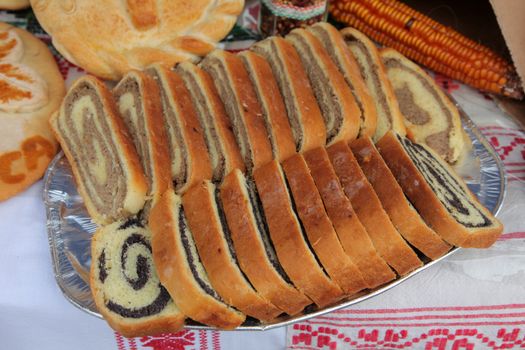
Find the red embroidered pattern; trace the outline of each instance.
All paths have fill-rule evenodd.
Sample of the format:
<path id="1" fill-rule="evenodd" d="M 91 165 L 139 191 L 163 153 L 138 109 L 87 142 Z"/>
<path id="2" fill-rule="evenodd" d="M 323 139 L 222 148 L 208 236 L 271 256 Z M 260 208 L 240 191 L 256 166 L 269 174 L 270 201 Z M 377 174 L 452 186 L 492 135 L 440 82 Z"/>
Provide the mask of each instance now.
<path id="1" fill-rule="evenodd" d="M 507 305 L 477 306 L 465 306 L 395 309 L 340 310 L 326 316 L 319 317 L 294 325 L 288 329 L 288 348 L 309 350 L 320 349 L 334 350 L 343 349 L 413 349 L 436 350 L 509 349 L 525 348 L 525 304 L 509 304 Z M 421 322 L 428 319 L 427 323 Z"/>
<path id="2" fill-rule="evenodd" d="M 511 128 L 506 128 L 498 126 L 486 126 L 484 127 L 480 127 L 480 129 L 488 139 L 499 155 L 504 164 L 508 182 L 521 181 L 525 181 L 525 131 Z"/>
<path id="3" fill-rule="evenodd" d="M 155 336 L 148 336 L 133 338 L 126 338 L 116 332 L 114 332 L 118 350 L 197 350 L 221 350 L 220 333 L 219 331 L 209 331 L 201 330 L 197 331 L 191 330 L 185 330 L 171 334 L 163 334 Z"/>

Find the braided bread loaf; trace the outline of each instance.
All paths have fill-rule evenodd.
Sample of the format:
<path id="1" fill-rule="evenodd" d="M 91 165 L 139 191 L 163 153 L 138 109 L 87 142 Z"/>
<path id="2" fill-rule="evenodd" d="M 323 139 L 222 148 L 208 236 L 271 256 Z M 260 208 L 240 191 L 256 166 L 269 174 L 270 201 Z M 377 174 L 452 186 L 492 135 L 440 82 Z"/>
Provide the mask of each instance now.
<path id="1" fill-rule="evenodd" d="M 181 0 L 159 1 L 149 0 L 141 1 L 131 0 L 121 1 L 117 0 L 65 1 L 32 0 L 31 5 L 41 25 L 52 37 L 54 45 L 60 53 L 70 61 L 98 76 L 114 80 L 118 79 L 129 69 L 141 69 L 155 62 L 160 62 L 169 67 L 180 61 L 193 60 L 211 51 L 219 41 L 230 31 L 243 7 L 244 0 L 195 0 L 191 1 Z"/>

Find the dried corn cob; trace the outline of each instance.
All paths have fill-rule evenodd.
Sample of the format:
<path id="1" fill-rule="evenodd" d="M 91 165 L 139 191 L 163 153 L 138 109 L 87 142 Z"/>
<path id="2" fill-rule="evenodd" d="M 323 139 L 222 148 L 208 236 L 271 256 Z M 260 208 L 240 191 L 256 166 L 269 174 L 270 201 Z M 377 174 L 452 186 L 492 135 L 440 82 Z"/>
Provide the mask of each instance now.
<path id="1" fill-rule="evenodd" d="M 330 12 L 335 19 L 356 28 L 383 45 L 391 47 L 399 51 L 411 59 L 449 77 L 462 81 L 478 89 L 519 99 L 523 98 L 523 91 L 518 77 L 512 65 L 488 48 L 469 39 L 450 28 L 444 26 L 404 4 L 396 0 L 333 0 L 330 6 Z"/>

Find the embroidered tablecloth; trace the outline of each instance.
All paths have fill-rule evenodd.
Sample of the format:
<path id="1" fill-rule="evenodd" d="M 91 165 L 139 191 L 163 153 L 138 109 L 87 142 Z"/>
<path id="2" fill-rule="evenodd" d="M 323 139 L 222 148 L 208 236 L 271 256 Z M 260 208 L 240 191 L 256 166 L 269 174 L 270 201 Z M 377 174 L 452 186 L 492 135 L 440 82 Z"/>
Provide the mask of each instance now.
<path id="1" fill-rule="evenodd" d="M 105 322 L 83 312 L 66 301 L 55 282 L 47 239 L 41 181 L 14 198 L 0 204 L 0 237 L 2 244 L 0 256 L 0 349 L 153 349 L 157 350 L 220 349 L 437 349 L 525 349 L 525 133 L 521 126 L 499 109 L 491 98 L 447 78 L 435 76 L 436 81 L 455 98 L 468 115 L 474 120 L 497 151 L 503 161 L 508 182 L 507 195 L 499 217 L 505 225 L 505 232 L 492 248 L 484 250 L 465 249 L 426 270 L 391 290 L 355 306 L 284 328 L 263 332 L 230 332 L 186 330 L 176 334 L 128 339 L 112 331 Z M 253 31 L 257 24 L 258 3 L 249 0 L 246 10 L 224 45 L 231 50 L 240 50 L 255 40 Z M 0 20 L 27 28 L 49 44 L 49 38 L 42 32 L 30 10 L 16 13 L 0 12 Z M 57 55 L 57 62 L 69 85 L 82 71 Z"/>

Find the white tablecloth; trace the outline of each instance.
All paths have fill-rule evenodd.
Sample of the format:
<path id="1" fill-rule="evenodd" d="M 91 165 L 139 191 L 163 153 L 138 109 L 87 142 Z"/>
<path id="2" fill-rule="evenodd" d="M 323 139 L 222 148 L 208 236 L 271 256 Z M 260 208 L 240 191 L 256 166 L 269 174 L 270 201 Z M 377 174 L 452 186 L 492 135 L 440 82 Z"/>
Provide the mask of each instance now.
<path id="1" fill-rule="evenodd" d="M 484 250 L 463 250 L 421 273 L 388 292 L 350 308 L 286 328 L 263 332 L 184 331 L 174 335 L 125 339 L 111 330 L 106 323 L 77 309 L 64 298 L 54 279 L 45 223 L 45 212 L 42 200 L 42 181 L 36 184 L 20 195 L 0 204 L 0 275 L 2 279 L 0 290 L 0 349 L 57 349 L 157 349 L 312 349 L 484 349 L 521 348 L 525 346 L 525 133 L 487 97 L 460 84 L 439 76 L 435 79 L 455 97 L 462 107 L 482 129 L 504 161 L 508 183 L 508 194 L 499 216 L 505 225 L 505 233 L 492 248 Z M 71 66 L 62 60 L 60 64 L 63 71 L 71 79 Z"/>

